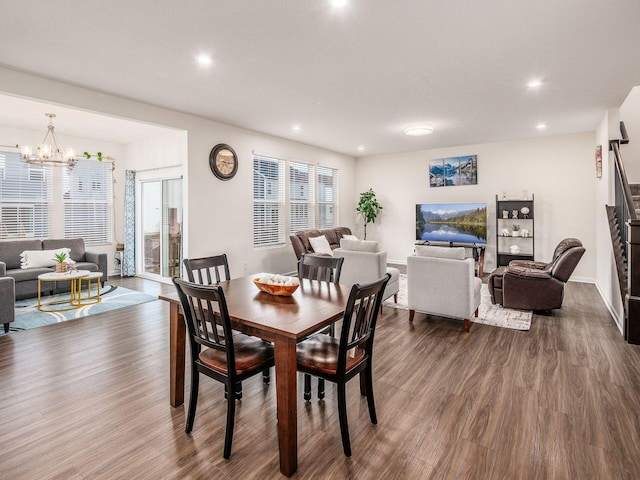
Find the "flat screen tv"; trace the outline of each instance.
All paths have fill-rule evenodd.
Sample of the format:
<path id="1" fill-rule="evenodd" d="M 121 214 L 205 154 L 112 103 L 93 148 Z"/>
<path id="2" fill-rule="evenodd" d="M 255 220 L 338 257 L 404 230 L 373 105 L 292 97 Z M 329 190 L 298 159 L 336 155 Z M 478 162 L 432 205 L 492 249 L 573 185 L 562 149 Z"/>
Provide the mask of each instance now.
<path id="1" fill-rule="evenodd" d="M 432 243 L 465 244 L 487 244 L 487 203 L 470 203 L 468 204 L 416 204 L 416 240 Z"/>

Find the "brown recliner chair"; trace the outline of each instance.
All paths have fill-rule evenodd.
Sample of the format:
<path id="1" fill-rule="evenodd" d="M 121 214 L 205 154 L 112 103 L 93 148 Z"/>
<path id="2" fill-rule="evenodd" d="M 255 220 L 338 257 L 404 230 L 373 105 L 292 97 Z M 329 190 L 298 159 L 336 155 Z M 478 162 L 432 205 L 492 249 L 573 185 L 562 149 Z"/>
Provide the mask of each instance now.
<path id="1" fill-rule="evenodd" d="M 501 304 L 505 307 L 527 310 L 550 310 L 562 307 L 564 287 L 579 262 L 585 251 L 580 240 L 573 238 L 568 238 L 561 241 L 555 250 L 553 260 L 549 263 L 522 261 L 513 260 L 507 267 L 501 267 L 492 272 L 489 278 L 488 285 L 492 303 Z"/>

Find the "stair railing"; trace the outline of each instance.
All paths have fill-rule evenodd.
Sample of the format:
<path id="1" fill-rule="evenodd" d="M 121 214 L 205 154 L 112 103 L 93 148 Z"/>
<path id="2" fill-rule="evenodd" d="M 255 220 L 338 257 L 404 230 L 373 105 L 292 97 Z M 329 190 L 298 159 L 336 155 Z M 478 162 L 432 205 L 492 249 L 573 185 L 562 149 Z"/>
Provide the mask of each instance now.
<path id="1" fill-rule="evenodd" d="M 628 237 L 628 221 L 637 219 L 631 190 L 622 159 L 620 148 L 620 144 L 627 144 L 629 141 L 624 123 L 621 120 L 620 125 L 621 139 L 614 140 L 610 140 L 609 145 L 609 149 L 614 152 L 614 159 L 615 169 L 614 182 L 615 188 L 614 192 L 616 212 L 623 241 L 623 251 L 626 260 L 627 257 L 627 248 L 626 241 Z"/>

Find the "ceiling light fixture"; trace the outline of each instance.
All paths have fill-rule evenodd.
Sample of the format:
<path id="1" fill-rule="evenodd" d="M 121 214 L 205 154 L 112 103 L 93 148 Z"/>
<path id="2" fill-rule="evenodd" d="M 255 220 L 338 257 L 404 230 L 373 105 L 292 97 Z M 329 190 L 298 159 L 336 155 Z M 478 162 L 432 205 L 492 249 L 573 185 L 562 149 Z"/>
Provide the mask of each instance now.
<path id="1" fill-rule="evenodd" d="M 547 125 L 543 123 L 540 123 L 535 127 L 539 130 L 545 130 L 547 127 Z"/>
<path id="2" fill-rule="evenodd" d="M 362 145 L 361 145 L 359 146 L 358 147 L 358 151 L 363 152 L 365 149 L 366 148 Z"/>
<path id="3" fill-rule="evenodd" d="M 543 83 L 539 80 L 533 80 L 527 83 L 527 87 L 533 89 L 540 87 L 542 84 Z"/>
<path id="4" fill-rule="evenodd" d="M 212 58 L 210 55 L 202 53 L 196 56 L 196 60 L 200 66 L 210 66 L 213 62 Z"/>
<path id="5" fill-rule="evenodd" d="M 298 132 L 302 129 L 301 128 L 300 125 L 294 125 L 292 128 L 293 131 Z"/>
<path id="6" fill-rule="evenodd" d="M 412 126 L 404 129 L 404 134 L 410 136 L 421 136 L 428 135 L 432 133 L 434 129 L 432 125 L 426 124 Z"/>
<path id="7" fill-rule="evenodd" d="M 347 2 L 347 0 L 332 0 L 331 3 L 332 6 L 338 8 L 340 8 L 346 6 Z"/>
<path id="8" fill-rule="evenodd" d="M 72 148 L 67 148 L 63 151 L 59 148 L 54 129 L 53 120 L 57 115 L 50 113 L 45 114 L 49 119 L 49 123 L 47 127 L 47 131 L 41 144 L 34 153 L 32 146 L 28 145 L 20 146 L 21 156 L 28 164 L 43 166 L 52 166 L 73 167 L 76 162 L 75 154 Z"/>

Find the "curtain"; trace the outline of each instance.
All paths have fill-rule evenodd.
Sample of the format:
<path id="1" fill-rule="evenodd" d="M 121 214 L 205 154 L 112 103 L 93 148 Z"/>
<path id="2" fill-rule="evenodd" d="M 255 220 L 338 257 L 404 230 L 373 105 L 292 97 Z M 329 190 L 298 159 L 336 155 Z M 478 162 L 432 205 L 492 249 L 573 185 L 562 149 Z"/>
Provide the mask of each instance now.
<path id="1" fill-rule="evenodd" d="M 122 276 L 135 276 L 136 272 L 135 251 L 135 171 L 131 170 L 125 170 L 125 177 L 124 226 L 124 250 L 122 264 Z"/>

